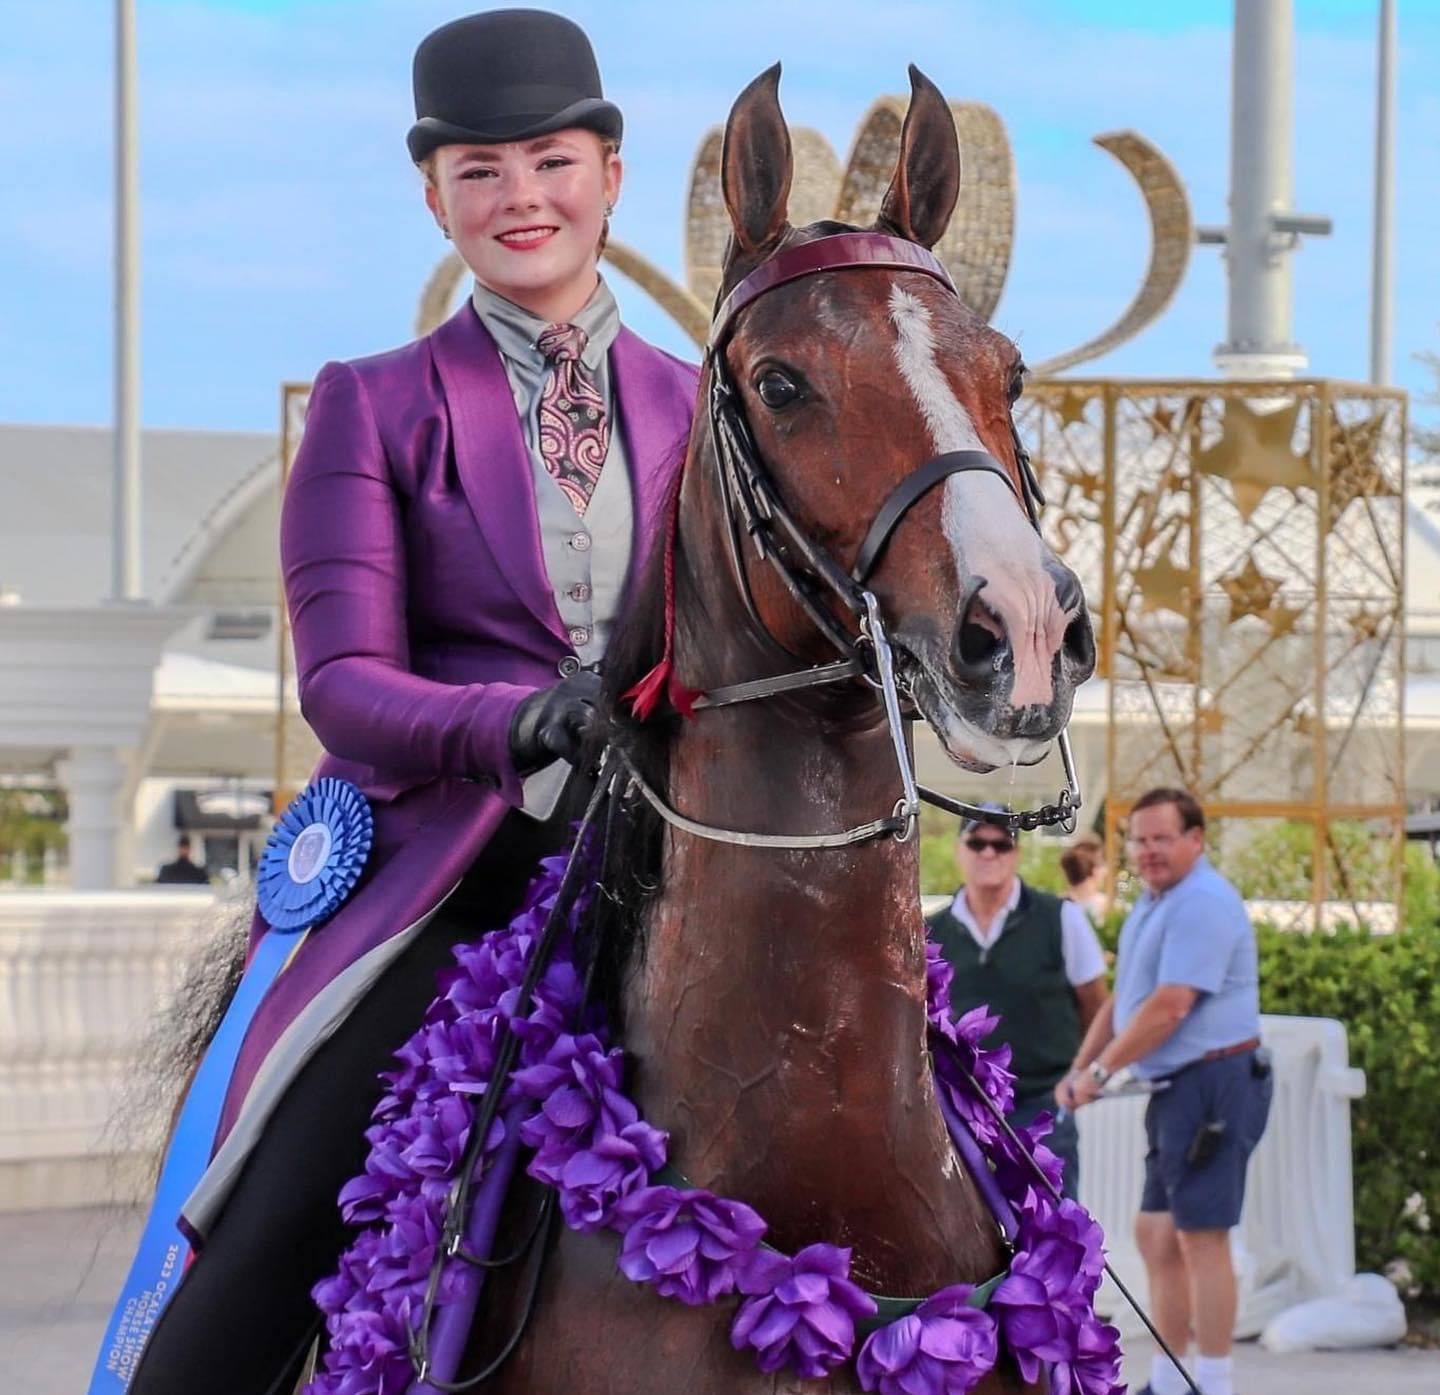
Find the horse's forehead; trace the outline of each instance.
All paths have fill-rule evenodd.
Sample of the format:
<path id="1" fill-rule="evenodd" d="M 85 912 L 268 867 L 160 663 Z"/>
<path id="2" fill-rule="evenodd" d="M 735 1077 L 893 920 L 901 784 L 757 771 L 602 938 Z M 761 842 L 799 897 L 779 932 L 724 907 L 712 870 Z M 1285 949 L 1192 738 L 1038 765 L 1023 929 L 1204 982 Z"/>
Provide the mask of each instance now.
<path id="1" fill-rule="evenodd" d="M 868 349 L 879 369 L 891 362 L 894 344 L 904 331 L 895 311 L 897 292 L 923 309 L 929 337 L 947 360 L 983 371 L 1008 365 L 1017 355 L 1011 342 L 939 283 L 921 273 L 834 269 L 779 286 L 748 307 L 733 339 L 742 356 L 774 351 L 804 363 L 808 358 L 831 359 L 836 337 L 844 343 L 850 372 Z M 861 325 L 870 332 L 856 334 Z"/>

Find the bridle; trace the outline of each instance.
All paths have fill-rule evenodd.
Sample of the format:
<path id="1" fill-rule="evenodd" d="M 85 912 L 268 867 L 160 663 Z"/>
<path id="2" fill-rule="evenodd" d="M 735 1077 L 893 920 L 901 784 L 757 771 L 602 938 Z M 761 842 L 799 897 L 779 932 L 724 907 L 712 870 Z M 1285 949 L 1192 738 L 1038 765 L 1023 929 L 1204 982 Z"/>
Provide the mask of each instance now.
<path id="1" fill-rule="evenodd" d="M 1055 804 L 1027 811 L 999 811 L 948 798 L 916 784 L 904 734 L 901 697 L 910 695 L 897 670 L 878 602 L 867 584 L 896 528 L 915 504 L 950 475 L 974 471 L 998 475 L 1016 496 L 1037 532 L 1043 497 L 1027 452 L 1016 433 L 1014 442 L 1023 488 L 1017 489 L 1005 465 L 984 450 L 944 452 L 921 464 L 896 485 L 877 511 L 847 572 L 793 517 L 756 446 L 724 356 L 739 313 L 773 288 L 822 271 L 860 268 L 912 271 L 929 276 L 956 294 L 944 264 L 917 243 L 875 232 L 849 232 L 826 236 L 779 251 L 742 279 L 716 309 L 706 350 L 709 389 L 707 407 L 730 564 L 754 633 L 793 664 L 804 661 L 770 632 L 757 611 L 744 561 L 744 534 L 751 539 L 758 559 L 769 563 L 817 630 L 842 655 L 837 661 L 711 690 L 694 704 L 697 709 L 727 706 L 861 677 L 878 690 L 886 713 L 904 791 L 890 815 L 832 835 L 765 835 L 717 828 L 682 817 L 626 762 L 631 785 L 670 825 L 697 836 L 747 846 L 800 849 L 846 846 L 889 834 L 903 843 L 915 833 L 922 799 L 957 814 L 1006 826 L 1013 832 L 1055 824 L 1071 831 L 1082 802 L 1067 733 L 1058 738 L 1067 783 Z M 843 624 L 826 601 L 838 600 L 854 619 L 854 630 Z"/>

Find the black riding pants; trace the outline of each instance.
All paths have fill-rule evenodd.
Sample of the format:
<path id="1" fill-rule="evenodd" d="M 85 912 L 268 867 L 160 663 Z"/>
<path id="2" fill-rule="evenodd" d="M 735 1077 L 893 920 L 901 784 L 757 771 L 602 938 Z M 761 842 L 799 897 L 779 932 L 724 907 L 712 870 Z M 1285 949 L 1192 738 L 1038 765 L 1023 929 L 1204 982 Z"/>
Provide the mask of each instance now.
<path id="1" fill-rule="evenodd" d="M 563 811 L 544 824 L 517 814 L 509 815 L 444 907 L 383 973 L 339 1028 L 302 1069 L 268 1122 L 213 1230 L 151 1335 L 128 1395 L 290 1395 L 320 1321 L 309 1290 L 333 1270 L 340 1253 L 356 1233 L 341 1221 L 336 1199 L 342 1186 L 363 1169 L 370 1112 L 381 1094 L 377 1074 L 393 1067 L 392 1052 L 414 1032 L 436 991 L 436 975 L 452 963 L 451 948 L 510 921 L 541 856 L 556 851 L 568 835 Z"/>

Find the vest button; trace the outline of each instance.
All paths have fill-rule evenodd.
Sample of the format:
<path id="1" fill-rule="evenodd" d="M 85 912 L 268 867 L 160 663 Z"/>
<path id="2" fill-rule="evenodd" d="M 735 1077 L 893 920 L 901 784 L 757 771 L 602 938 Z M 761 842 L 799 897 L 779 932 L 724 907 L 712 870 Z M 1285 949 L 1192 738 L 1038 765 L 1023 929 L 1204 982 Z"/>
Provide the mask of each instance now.
<path id="1" fill-rule="evenodd" d="M 589 643 L 591 638 L 591 632 L 589 628 L 582 626 L 577 626 L 569 630 L 569 639 L 572 645 L 577 648 L 583 647 Z"/>
<path id="2" fill-rule="evenodd" d="M 560 660 L 557 666 L 557 671 L 562 678 L 568 678 L 579 672 L 581 665 L 577 656 L 567 655 Z"/>
<path id="3" fill-rule="evenodd" d="M 570 599 L 577 602 L 584 602 L 591 599 L 591 588 L 588 584 L 581 582 L 570 587 L 567 593 Z"/>
<path id="4" fill-rule="evenodd" d="M 569 540 L 571 547 L 577 551 L 584 552 L 590 549 L 592 541 L 591 536 L 585 532 L 576 532 Z"/>

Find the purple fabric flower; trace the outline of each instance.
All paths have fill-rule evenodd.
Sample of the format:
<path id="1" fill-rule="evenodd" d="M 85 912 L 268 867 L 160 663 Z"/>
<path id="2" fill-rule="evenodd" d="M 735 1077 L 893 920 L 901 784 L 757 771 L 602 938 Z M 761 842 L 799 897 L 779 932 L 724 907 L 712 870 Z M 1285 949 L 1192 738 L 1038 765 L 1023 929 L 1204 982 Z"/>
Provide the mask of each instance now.
<path id="1" fill-rule="evenodd" d="M 1070 1358 L 1056 1362 L 1052 1368 L 1051 1395 L 1124 1395 L 1125 1386 L 1118 1384 L 1122 1361 L 1118 1331 L 1091 1314 L 1080 1322 L 1074 1343 L 1074 1353 Z"/>
<path id="2" fill-rule="evenodd" d="M 521 1126 L 521 1139 L 537 1150 L 528 1167 L 529 1174 L 559 1189 L 562 1214 L 574 1230 L 591 1231 L 609 1224 L 617 1202 L 648 1185 L 649 1174 L 665 1163 L 667 1135 L 640 1120 L 637 1108 L 620 1090 L 624 1055 L 618 1048 L 607 1052 L 594 1035 L 570 1036 L 559 1036 L 542 1063 L 514 1073 L 516 1089 L 542 1102 L 540 1110 Z"/>
<path id="3" fill-rule="evenodd" d="M 886 1395 L 964 1395 L 996 1364 L 998 1349 L 995 1321 L 988 1313 L 967 1304 L 974 1287 L 966 1283 L 941 1290 L 907 1316 L 872 1333 L 861 1350 L 855 1366 L 862 1389 Z"/>
<path id="4" fill-rule="evenodd" d="M 772 1251 L 759 1250 L 739 1280 L 740 1291 L 750 1295 L 741 1304 L 731 1328 L 731 1345 L 737 1350 L 754 1347 L 760 1369 L 769 1374 L 788 1364 L 804 1379 L 820 1378 L 848 1357 L 855 1345 L 855 1319 L 875 1314 L 876 1303 L 849 1279 L 850 1249 L 815 1243 L 800 1251 L 793 1259 Z"/>
<path id="5" fill-rule="evenodd" d="M 649 1174 L 665 1164 L 666 1135 L 640 1120 L 628 1125 L 617 1134 L 607 1133 L 597 1137 L 592 1147 L 570 1154 L 558 1171 L 561 1213 L 572 1229 L 588 1232 L 612 1225 L 616 1206 L 625 1198 L 648 1185 Z M 539 1175 L 534 1164 L 530 1168 L 531 1175 Z"/>
<path id="6" fill-rule="evenodd" d="M 720 1198 L 704 1190 L 681 1190 L 671 1187 L 648 1187 L 624 1199 L 618 1207 L 614 1222 L 626 1232 L 617 1265 L 630 1280 L 651 1284 L 659 1295 L 674 1298 L 693 1306 L 711 1303 L 735 1290 L 741 1273 L 749 1266 L 767 1225 L 752 1208 L 742 1203 Z"/>
<path id="7" fill-rule="evenodd" d="M 1036 1171 L 1006 1135 L 997 1129 L 991 1151 L 996 1177 L 1004 1194 L 1009 1198 L 1022 1197 L 1036 1185 Z M 1042 1113 L 1032 1124 L 1015 1130 L 1043 1175 L 1056 1191 L 1061 1189 L 1064 1167 L 1064 1161 L 1040 1140 L 1049 1135 L 1052 1127 L 1049 1113 Z"/>
<path id="8" fill-rule="evenodd" d="M 1066 1236 L 1047 1232 L 1029 1248 L 1018 1252 L 1011 1261 L 1009 1273 L 989 1300 L 1002 1334 L 1027 1382 L 1037 1380 L 1040 1363 L 1067 1360 L 1074 1354 L 1077 1327 L 1090 1310 L 1088 1294 L 1082 1288 L 1086 1249 Z"/>
<path id="9" fill-rule="evenodd" d="M 346 1314 L 338 1332 L 332 1332 L 330 1346 L 324 1358 L 324 1368 L 306 1388 L 306 1395 L 403 1395 L 415 1378 L 409 1358 L 407 1340 L 394 1311 L 356 1311 Z"/>
<path id="10" fill-rule="evenodd" d="M 927 1014 L 933 1024 L 939 1027 L 942 1019 L 949 1016 L 951 999 L 950 995 L 954 974 L 953 968 L 945 958 L 938 944 L 927 938 L 925 945 Z"/>
<path id="11" fill-rule="evenodd" d="M 976 1095 L 967 1073 L 1002 1114 L 1009 1114 L 1013 1106 L 1014 1075 L 1008 1069 L 1011 1053 L 1010 1045 L 1004 1044 L 992 1050 L 983 1049 L 979 1044 L 998 1026 L 999 1018 L 988 1013 L 984 1007 L 976 1007 L 954 1022 L 946 1010 L 932 1022 L 940 1041 L 932 1059 L 939 1086 L 945 1090 L 957 1113 L 968 1123 L 982 1146 L 992 1146 L 1001 1135 L 991 1110 Z"/>
<path id="12" fill-rule="evenodd" d="M 1071 1284 L 1087 1298 L 1092 1296 L 1103 1278 L 1105 1258 L 1103 1229 L 1078 1202 L 1065 1198 L 1058 1204 L 1031 1188 L 1016 1207 L 1020 1223 L 1020 1244 L 1023 1249 L 1032 1250 L 1048 1235 L 1068 1242 L 1076 1248 L 1066 1261 L 1078 1263 Z"/>

